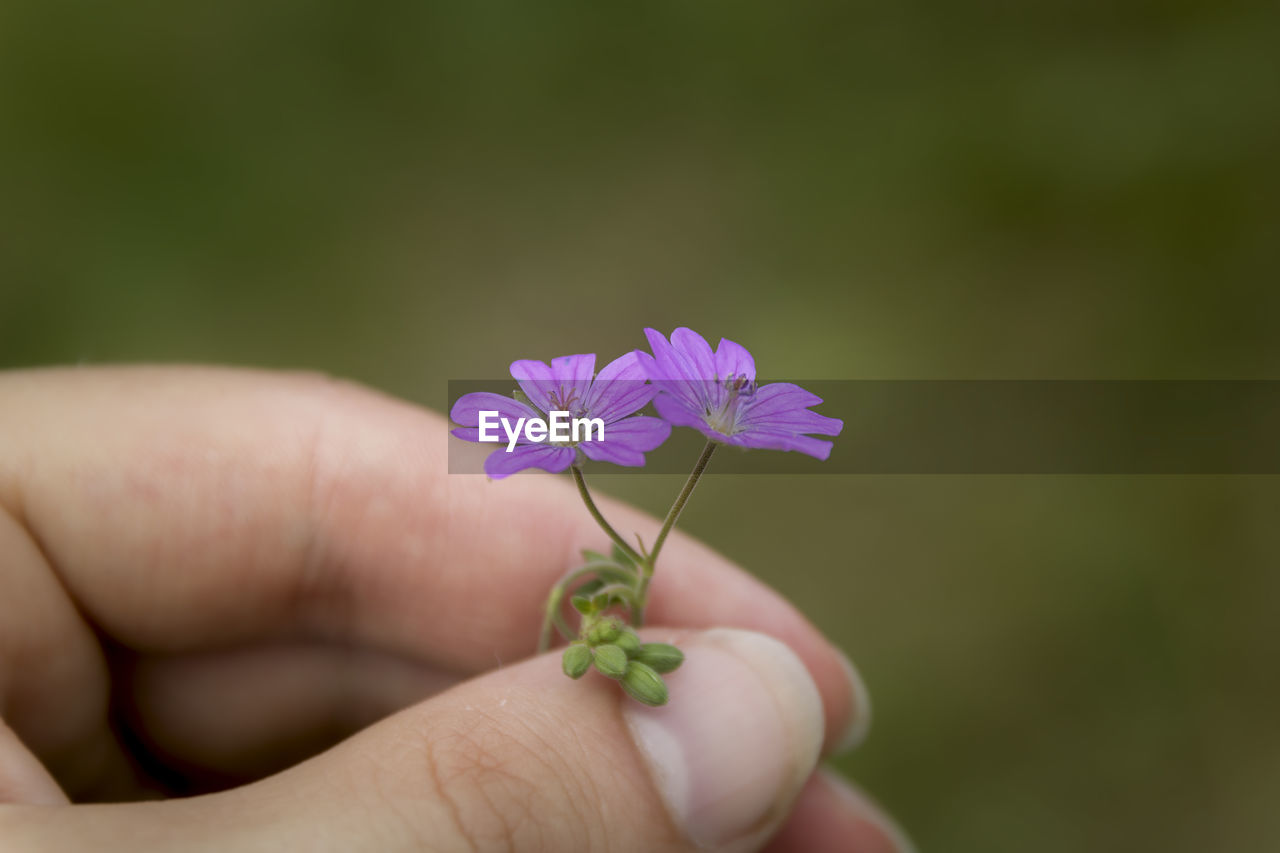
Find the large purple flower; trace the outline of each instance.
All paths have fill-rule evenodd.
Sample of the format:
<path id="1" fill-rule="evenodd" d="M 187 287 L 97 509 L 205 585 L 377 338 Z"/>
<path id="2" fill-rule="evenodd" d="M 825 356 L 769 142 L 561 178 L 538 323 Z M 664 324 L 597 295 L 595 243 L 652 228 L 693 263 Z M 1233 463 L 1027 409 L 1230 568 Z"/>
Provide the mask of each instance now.
<path id="1" fill-rule="evenodd" d="M 484 463 L 485 473 L 498 480 L 529 467 L 555 472 L 562 472 L 577 461 L 579 453 L 591 459 L 626 466 L 644 466 L 644 453 L 659 447 L 670 434 L 671 424 L 658 418 L 633 415 L 651 400 L 657 389 L 648 384 L 638 356 L 634 351 L 614 360 L 595 375 L 595 354 L 570 355 L 552 359 L 550 365 L 537 360 L 521 360 L 511 363 L 510 372 L 530 404 L 489 392 L 477 392 L 464 395 L 451 408 L 450 419 L 459 426 L 451 434 L 470 441 L 480 441 L 480 411 L 493 411 L 513 424 L 519 419 L 545 419 L 553 411 L 569 412 L 573 418 L 599 418 L 604 428 L 598 432 L 586 431 L 579 442 L 532 442 L 522 434 L 509 452 L 506 437 Z"/>
<path id="2" fill-rule="evenodd" d="M 808 410 L 823 399 L 792 383 L 773 383 L 756 387 L 754 358 L 743 346 L 723 338 L 715 352 L 701 335 L 683 326 L 672 333 L 670 341 L 654 329 L 644 329 L 654 354 L 637 352 L 646 375 L 659 391 L 653 402 L 660 416 L 673 425 L 692 427 L 717 442 L 741 447 L 797 451 L 825 461 L 833 444 L 808 435 L 836 436 L 842 431 L 843 421 Z"/>

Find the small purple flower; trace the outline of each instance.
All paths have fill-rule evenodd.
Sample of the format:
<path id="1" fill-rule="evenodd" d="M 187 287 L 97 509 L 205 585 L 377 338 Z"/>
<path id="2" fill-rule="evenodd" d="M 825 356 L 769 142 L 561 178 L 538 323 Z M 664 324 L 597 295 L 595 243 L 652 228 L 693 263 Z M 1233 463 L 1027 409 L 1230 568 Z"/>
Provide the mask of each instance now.
<path id="1" fill-rule="evenodd" d="M 521 360 L 511 363 L 510 372 L 533 407 L 518 400 L 488 392 L 464 394 L 452 407 L 449 418 L 458 425 L 451 434 L 469 441 L 479 441 L 480 411 L 494 411 L 514 424 L 519 419 L 544 418 L 553 411 L 568 411 L 573 418 L 599 418 L 605 426 L 598 434 L 588 431 L 583 441 L 531 443 L 523 434 L 516 440 L 517 446 L 508 453 L 505 437 L 499 447 L 485 459 L 484 470 L 492 479 L 500 479 L 529 467 L 560 473 L 575 463 L 580 453 L 591 459 L 626 466 L 644 466 L 644 453 L 658 448 L 670 435 L 671 425 L 658 418 L 633 415 L 650 401 L 657 390 L 647 383 L 637 353 L 632 352 L 613 361 L 595 375 L 595 354 L 570 355 L 552 359 L 550 365 L 537 360 Z"/>
<path id="2" fill-rule="evenodd" d="M 756 387 L 754 358 L 743 346 L 723 338 L 714 352 L 702 336 L 683 326 L 672 333 L 670 342 L 656 330 L 645 328 L 653 355 L 637 351 L 642 368 L 659 391 L 653 402 L 660 416 L 673 425 L 693 427 L 712 440 L 739 447 L 797 451 L 825 461 L 833 444 L 808 435 L 836 436 L 842 431 L 843 421 L 808 410 L 823 399 L 792 383 L 775 383 Z"/>

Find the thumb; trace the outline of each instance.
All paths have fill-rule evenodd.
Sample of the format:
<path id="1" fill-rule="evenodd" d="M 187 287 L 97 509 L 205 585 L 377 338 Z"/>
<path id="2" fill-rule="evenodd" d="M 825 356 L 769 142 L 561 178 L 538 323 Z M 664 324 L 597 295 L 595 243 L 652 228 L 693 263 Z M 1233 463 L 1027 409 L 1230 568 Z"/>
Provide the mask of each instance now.
<path id="1" fill-rule="evenodd" d="M 400 817 L 412 845 L 438 849 L 543 851 L 608 850 L 758 850 L 780 824 L 817 761 L 824 733 L 820 694 L 800 659 L 778 640 L 748 631 L 720 629 L 678 637 L 687 661 L 667 678 L 672 699 L 665 707 L 649 708 L 630 699 L 614 684 L 594 673 L 576 684 L 563 676 L 558 655 L 548 655 L 471 681 L 382 723 L 315 762 L 311 771 L 331 780 L 337 773 L 374 798 L 368 815 L 380 808 Z"/>
<path id="2" fill-rule="evenodd" d="M 522 853 L 585 850 L 756 850 L 776 831 L 815 765 L 823 738 L 822 702 L 804 664 L 778 640 L 740 629 L 675 634 L 686 654 L 684 666 L 666 677 L 672 700 L 660 709 L 642 706 L 598 674 L 577 682 L 564 678 L 557 654 L 548 654 L 474 679 L 372 726 L 310 761 L 251 785 L 206 797 L 104 806 L 0 806 L 0 833 L 13 850 L 260 850 L 517 850 Z"/>
<path id="3" fill-rule="evenodd" d="M 560 672 L 559 655 L 545 655 L 477 678 L 375 724 L 323 754 L 275 776 L 232 791 L 184 800 L 100 806 L 0 806 L 0 832 L 19 850 L 236 850 L 285 849 L 360 851 L 453 850 L 578 851 L 757 850 L 778 827 L 816 763 L 824 736 L 820 695 L 803 664 L 785 645 L 764 635 L 737 629 L 677 634 L 687 659 L 682 667 L 667 677 L 671 701 L 660 709 L 642 706 L 597 673 L 573 683 Z"/>

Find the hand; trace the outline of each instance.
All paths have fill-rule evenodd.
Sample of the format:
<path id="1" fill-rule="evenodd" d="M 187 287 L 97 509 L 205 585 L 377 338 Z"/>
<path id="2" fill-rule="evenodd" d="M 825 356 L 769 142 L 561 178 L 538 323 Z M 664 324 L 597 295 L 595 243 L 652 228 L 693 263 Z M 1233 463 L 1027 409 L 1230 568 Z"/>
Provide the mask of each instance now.
<path id="1" fill-rule="evenodd" d="M 868 709 L 852 668 L 798 613 L 772 591 L 687 537 L 672 537 L 652 593 L 650 637 L 679 640 L 688 662 L 669 678 L 673 699 L 664 709 L 644 708 L 602 678 L 564 679 L 556 653 L 530 659 L 544 595 L 582 547 L 599 547 L 601 536 L 563 480 L 522 476 L 497 488 L 479 476 L 448 476 L 443 419 L 371 392 L 318 377 L 193 368 L 32 370 L 0 375 L 0 717 L 0 832 L 6 850 L 516 850 L 521 851 L 734 849 L 880 851 L 906 849 L 887 818 L 854 789 L 815 766 L 820 756 L 865 729 Z M 622 506 L 606 505 L 622 527 L 651 537 L 657 522 Z M 694 604 L 678 594 L 694 583 L 720 592 Z"/>

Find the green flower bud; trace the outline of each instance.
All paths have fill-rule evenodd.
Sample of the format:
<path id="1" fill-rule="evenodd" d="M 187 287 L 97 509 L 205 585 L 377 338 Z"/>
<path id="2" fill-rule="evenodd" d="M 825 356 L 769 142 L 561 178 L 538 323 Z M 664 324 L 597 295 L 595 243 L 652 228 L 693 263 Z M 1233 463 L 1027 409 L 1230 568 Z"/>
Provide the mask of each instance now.
<path id="1" fill-rule="evenodd" d="M 562 659 L 562 664 L 565 674 L 574 679 L 580 678 L 590 667 L 592 658 L 590 649 L 586 645 L 579 643 L 574 643 L 565 650 Z"/>
<path id="2" fill-rule="evenodd" d="M 586 639 L 589 644 L 595 646 L 611 643 L 616 639 L 622 629 L 622 623 L 615 617 L 610 617 L 599 621 L 592 625 L 587 632 Z"/>
<path id="3" fill-rule="evenodd" d="M 614 679 L 622 678 L 628 669 L 628 660 L 624 651 L 616 645 L 602 645 L 594 648 L 594 662 L 597 670 L 607 677 Z"/>
<path id="4" fill-rule="evenodd" d="M 668 692 L 662 677 L 648 665 L 633 661 L 628 667 L 625 675 L 621 681 L 622 686 L 627 693 L 641 703 L 651 706 L 662 706 L 668 701 Z"/>
<path id="5" fill-rule="evenodd" d="M 633 655 L 633 659 L 650 667 L 659 673 L 668 673 L 675 670 L 682 664 L 684 657 L 682 651 L 673 645 L 662 643 L 649 643 L 643 645 L 637 653 Z"/>
<path id="6" fill-rule="evenodd" d="M 641 650 L 641 642 L 637 635 L 629 629 L 623 629 L 613 641 L 613 644 L 621 648 L 629 657 L 633 657 Z"/>

